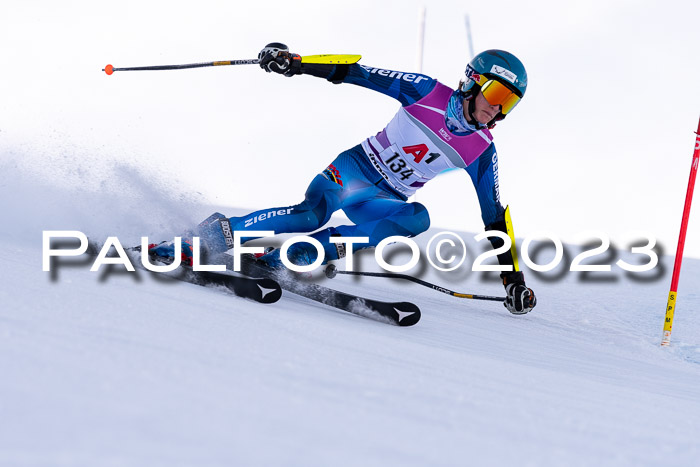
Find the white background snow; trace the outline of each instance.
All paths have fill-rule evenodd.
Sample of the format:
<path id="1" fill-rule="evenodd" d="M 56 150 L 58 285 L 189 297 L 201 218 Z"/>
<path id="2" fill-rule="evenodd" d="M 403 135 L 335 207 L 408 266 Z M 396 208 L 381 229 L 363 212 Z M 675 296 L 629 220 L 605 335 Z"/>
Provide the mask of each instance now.
<path id="1" fill-rule="evenodd" d="M 266 2 L 253 6 L 237 2 L 122 2 L 112 5 L 89 2 L 10 2 L 0 16 L 0 177 L 2 266 L 0 270 L 0 466 L 78 465 L 402 465 L 696 465 L 700 454 L 700 268 L 699 215 L 691 218 L 671 348 L 658 346 L 700 101 L 697 85 L 698 6 L 693 2 L 596 2 L 568 7 L 557 2 L 504 2 L 496 16 L 493 5 L 443 1 L 428 4 L 424 73 L 455 84 L 463 70 L 467 50 L 461 14 L 470 13 L 477 50 L 494 47 L 514 50 L 527 65 L 532 85 L 519 109 L 495 130 L 501 161 L 502 198 L 511 205 L 519 238 L 544 229 L 567 241 L 590 229 L 606 231 L 631 263 L 626 235 L 636 230 L 658 237 L 666 254 L 648 281 L 634 280 L 616 268 L 601 281 L 586 281 L 571 272 L 555 280 L 525 272 L 540 301 L 531 315 L 513 317 L 498 303 L 461 300 L 412 284 L 340 277 L 326 284 L 375 298 L 410 300 L 422 308 L 423 319 L 413 328 L 399 328 L 350 315 L 286 294 L 276 305 L 259 305 L 225 293 L 144 274 L 91 274 L 88 262 L 60 266 L 54 276 L 41 271 L 41 231 L 78 229 L 99 240 L 115 234 L 128 246 L 146 234 L 160 241 L 221 209 L 228 213 L 297 202 L 308 181 L 338 153 L 381 129 L 397 108 L 392 100 L 359 88 L 331 85 L 306 77 L 286 79 L 249 67 L 106 76 L 99 70 L 110 61 L 115 67 L 253 57 L 267 41 L 282 40 L 301 53 L 358 52 L 367 64 L 402 70 L 413 68 L 419 2 L 356 2 L 338 7 L 322 2 Z M 482 248 L 471 239 L 481 228 L 476 200 L 465 176 L 451 173 L 422 190 L 418 199 L 429 207 L 435 228 L 417 239 L 421 245 L 446 226 L 460 231 L 473 254 Z M 458 291 L 500 295 L 503 287 L 474 273 L 437 274 L 428 270 L 422 277 Z"/>

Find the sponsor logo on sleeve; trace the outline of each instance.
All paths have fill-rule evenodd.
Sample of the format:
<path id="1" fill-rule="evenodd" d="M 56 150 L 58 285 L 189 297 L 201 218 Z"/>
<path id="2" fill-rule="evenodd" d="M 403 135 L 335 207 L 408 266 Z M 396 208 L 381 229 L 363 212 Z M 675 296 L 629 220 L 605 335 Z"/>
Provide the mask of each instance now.
<path id="1" fill-rule="evenodd" d="M 249 227 L 259 222 L 266 220 L 271 219 L 275 217 L 280 216 L 290 215 L 295 208 L 283 208 L 275 210 L 274 209 L 269 211 L 260 213 L 252 217 L 245 219 L 244 224 L 245 228 Z"/>
<path id="2" fill-rule="evenodd" d="M 497 154 L 495 151 L 492 157 L 492 161 L 494 177 L 494 189 L 495 193 L 496 201 L 500 203 L 500 185 L 499 180 L 498 163 L 498 159 Z"/>
<path id="3" fill-rule="evenodd" d="M 338 169 L 332 164 L 323 171 L 321 175 L 325 177 L 325 178 L 338 184 L 342 187 L 343 185 L 342 177 Z"/>
<path id="4" fill-rule="evenodd" d="M 401 80 L 414 83 L 419 83 L 424 80 L 428 80 L 429 78 L 423 75 L 410 73 L 407 73 L 383 69 L 375 68 L 359 64 L 362 68 L 371 74 L 378 74 L 378 75 Z"/>

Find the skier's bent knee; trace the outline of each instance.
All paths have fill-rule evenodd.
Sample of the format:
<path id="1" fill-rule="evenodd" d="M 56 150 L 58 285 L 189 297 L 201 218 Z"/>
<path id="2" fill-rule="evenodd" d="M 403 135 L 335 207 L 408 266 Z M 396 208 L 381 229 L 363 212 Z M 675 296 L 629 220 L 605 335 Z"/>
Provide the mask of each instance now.
<path id="1" fill-rule="evenodd" d="M 411 232 L 411 236 L 414 237 L 428 230 L 430 226 L 430 219 L 428 211 L 425 206 L 417 202 L 411 203 L 414 210 L 412 221 L 410 226 L 408 226 Z"/>

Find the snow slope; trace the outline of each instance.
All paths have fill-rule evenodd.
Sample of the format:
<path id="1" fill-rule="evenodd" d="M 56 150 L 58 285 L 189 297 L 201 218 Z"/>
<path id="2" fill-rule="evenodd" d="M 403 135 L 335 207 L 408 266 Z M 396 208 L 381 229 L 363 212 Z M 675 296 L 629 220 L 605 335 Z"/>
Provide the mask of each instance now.
<path id="1" fill-rule="evenodd" d="M 700 260 L 684 261 L 672 348 L 659 347 L 672 258 L 663 257 L 664 270 L 658 279 L 639 283 L 615 271 L 616 280 L 583 282 L 573 273 L 554 281 L 527 276 L 540 302 L 529 316 L 513 317 L 498 303 L 461 300 L 416 285 L 381 279 L 339 277 L 325 284 L 373 297 L 410 300 L 422 307 L 422 321 L 412 328 L 400 328 L 353 316 L 286 293 L 276 305 L 263 305 L 229 296 L 226 292 L 163 279 L 146 273 L 90 273 L 88 261 L 60 266 L 54 274 L 41 271 L 41 230 L 76 229 L 96 238 L 117 234 L 126 245 L 147 234 L 164 238 L 207 216 L 211 210 L 191 194 L 182 194 L 126 167 L 115 166 L 102 183 L 68 183 L 61 187 L 21 168 L 14 158 L 4 158 L 0 173 L 4 220 L 0 226 L 3 263 L 0 273 L 0 466 L 79 465 L 168 465 L 372 466 L 533 465 L 696 465 L 700 452 L 700 326 L 698 322 Z M 500 295 L 503 287 L 476 274 L 439 275 L 427 270 L 423 277 L 459 291 Z M 417 239 L 424 248 L 431 231 Z M 474 234 L 461 234 L 469 242 Z"/>

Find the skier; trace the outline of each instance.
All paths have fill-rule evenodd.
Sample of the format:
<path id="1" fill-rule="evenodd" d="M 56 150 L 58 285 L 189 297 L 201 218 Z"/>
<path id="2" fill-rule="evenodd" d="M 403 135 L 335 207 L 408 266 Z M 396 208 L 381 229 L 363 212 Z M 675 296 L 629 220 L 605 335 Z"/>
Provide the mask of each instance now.
<path id="1" fill-rule="evenodd" d="M 217 212 L 199 225 L 191 235 L 197 235 L 210 255 L 225 252 L 233 246 L 232 231 L 269 230 L 278 233 L 309 233 L 324 246 L 325 254 L 324 263 L 344 257 L 344 245 L 328 241 L 332 236 L 369 237 L 369 243 L 353 245 L 354 250 L 376 246 L 382 239 L 395 235 L 414 237 L 427 230 L 430 223 L 428 212 L 422 204 L 406 200 L 434 177 L 447 169 L 465 168 L 476 189 L 486 230 L 507 231 L 504 208 L 500 202 L 497 171 L 498 160 L 490 129 L 509 114 L 522 98 L 528 85 L 526 71 L 520 60 L 506 51 L 488 50 L 477 55 L 468 65 L 456 91 L 423 74 L 398 72 L 359 64 L 302 64 L 301 56 L 290 52 L 283 43 L 270 43 L 257 55 L 262 69 L 289 77 L 304 74 L 323 78 L 335 84 L 352 83 L 396 98 L 403 105 L 384 130 L 343 152 L 324 170 L 312 180 L 301 203 L 293 206 L 260 210 L 244 216 L 228 218 Z M 537 304 L 534 292 L 526 286 L 523 273 L 514 269 L 500 274 L 507 294 L 505 305 L 512 314 L 526 314 Z M 296 265 L 312 264 L 318 256 L 316 248 L 308 243 L 296 243 L 288 249 L 288 258 Z M 354 224 L 321 229 L 328 221 L 332 213 L 341 209 Z M 272 268 L 283 268 L 278 248 L 258 258 Z M 163 257 L 174 257 L 173 243 L 163 243 L 150 249 L 148 253 Z M 514 266 L 515 249 L 497 256 L 500 264 Z M 191 264 L 191 244 L 183 237 L 182 261 Z M 490 237 L 493 248 L 504 245 L 500 238 Z"/>

